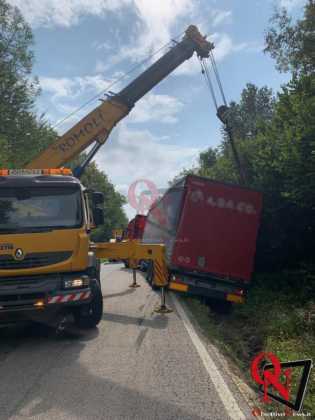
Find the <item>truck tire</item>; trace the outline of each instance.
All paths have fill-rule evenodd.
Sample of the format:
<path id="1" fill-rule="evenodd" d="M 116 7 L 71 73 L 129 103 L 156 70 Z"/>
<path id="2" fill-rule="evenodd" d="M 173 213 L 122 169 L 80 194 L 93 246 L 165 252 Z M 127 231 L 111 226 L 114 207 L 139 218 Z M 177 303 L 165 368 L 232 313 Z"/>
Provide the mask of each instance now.
<path id="1" fill-rule="evenodd" d="M 103 311 L 103 298 L 101 289 L 100 284 L 96 283 L 93 289 L 93 298 L 91 302 L 76 309 L 74 313 L 75 324 L 80 328 L 87 329 L 91 329 L 97 326 L 102 319 Z"/>
<path id="2" fill-rule="evenodd" d="M 124 260 L 124 264 L 125 268 L 127 268 L 128 270 L 129 266 L 129 261 L 128 260 Z"/>

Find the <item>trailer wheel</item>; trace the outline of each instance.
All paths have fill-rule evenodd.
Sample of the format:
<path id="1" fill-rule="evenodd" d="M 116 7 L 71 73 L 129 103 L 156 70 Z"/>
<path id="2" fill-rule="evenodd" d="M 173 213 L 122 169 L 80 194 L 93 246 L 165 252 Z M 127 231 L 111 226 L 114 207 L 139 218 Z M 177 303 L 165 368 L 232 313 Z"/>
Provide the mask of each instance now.
<path id="1" fill-rule="evenodd" d="M 216 313 L 218 314 L 225 315 L 231 314 L 231 313 L 233 310 L 233 305 L 231 302 L 223 300 L 220 300 L 208 298 L 206 301 L 207 304 L 210 308 L 212 310 Z"/>
<path id="2" fill-rule="evenodd" d="M 103 298 L 101 289 L 100 284 L 96 283 L 93 289 L 93 298 L 91 302 L 87 305 L 83 305 L 75 310 L 74 315 L 76 325 L 80 328 L 86 329 L 90 329 L 96 327 L 102 319 L 103 311 Z"/>

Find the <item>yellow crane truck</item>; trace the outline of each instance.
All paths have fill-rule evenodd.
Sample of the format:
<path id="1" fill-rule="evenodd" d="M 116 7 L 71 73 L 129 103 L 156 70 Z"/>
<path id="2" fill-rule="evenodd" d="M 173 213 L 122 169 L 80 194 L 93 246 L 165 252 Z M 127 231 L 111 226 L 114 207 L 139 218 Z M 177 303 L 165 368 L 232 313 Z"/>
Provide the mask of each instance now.
<path id="1" fill-rule="evenodd" d="M 104 217 L 102 208 L 103 198 L 101 193 L 89 191 L 79 182 L 80 176 L 97 151 L 105 142 L 114 126 L 130 112 L 136 102 L 140 99 L 158 83 L 196 52 L 200 58 L 207 58 L 214 45 L 204 38 L 195 26 L 189 26 L 182 40 L 174 44 L 171 49 L 119 93 L 111 95 L 97 107 L 41 153 L 23 169 L 0 169 L 0 322 L 9 323 L 27 319 L 50 323 L 61 314 L 72 313 L 77 326 L 91 328 L 98 324 L 102 316 L 103 304 L 100 280 L 100 258 L 135 259 L 152 259 L 155 264 L 155 284 L 161 287 L 162 309 L 165 308 L 164 288 L 167 284 L 168 277 L 164 256 L 164 245 L 140 244 L 136 242 L 92 243 L 90 239 L 90 233 L 93 228 L 103 223 Z M 92 146 L 84 162 L 72 172 L 63 166 L 91 145 Z"/>

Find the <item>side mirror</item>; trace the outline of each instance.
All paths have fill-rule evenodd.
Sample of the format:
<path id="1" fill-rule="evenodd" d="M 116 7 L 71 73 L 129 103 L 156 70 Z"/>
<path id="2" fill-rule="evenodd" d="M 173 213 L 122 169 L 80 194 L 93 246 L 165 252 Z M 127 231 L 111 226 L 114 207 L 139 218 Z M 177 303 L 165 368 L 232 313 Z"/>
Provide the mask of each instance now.
<path id="1" fill-rule="evenodd" d="M 100 226 L 104 224 L 104 213 L 103 209 L 97 207 L 93 209 L 93 220 L 96 227 Z"/>
<path id="2" fill-rule="evenodd" d="M 98 207 L 96 206 L 100 205 L 104 204 L 104 194 L 101 192 L 93 192 L 92 195 L 92 202 L 94 207 Z"/>

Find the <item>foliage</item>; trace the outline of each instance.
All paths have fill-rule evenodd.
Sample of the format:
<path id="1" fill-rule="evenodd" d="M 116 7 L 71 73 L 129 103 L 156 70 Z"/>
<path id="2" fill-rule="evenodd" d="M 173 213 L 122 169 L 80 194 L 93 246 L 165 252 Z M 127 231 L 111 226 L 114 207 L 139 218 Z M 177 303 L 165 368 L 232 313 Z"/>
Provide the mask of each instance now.
<path id="1" fill-rule="evenodd" d="M 199 168 L 191 168 L 189 169 L 184 169 L 177 175 L 171 180 L 168 183 L 170 187 L 179 181 L 184 177 L 190 174 L 197 174 L 197 173 L 199 170 Z"/>
<path id="2" fill-rule="evenodd" d="M 233 312 L 229 315 L 222 315 L 210 309 L 205 305 L 200 303 L 197 299 L 187 298 L 186 302 L 196 318 L 203 331 L 213 341 L 214 340 L 233 361 L 233 365 L 241 368 L 242 373 L 251 385 L 255 385 L 250 376 L 250 365 L 253 358 L 260 352 L 271 352 L 278 356 L 281 361 L 290 361 L 310 358 L 314 360 L 315 356 L 315 278 L 307 270 L 299 271 L 256 275 L 253 284 L 253 288 L 249 290 L 246 305 L 235 305 Z M 302 411 L 312 413 L 313 419 L 315 415 L 315 373 L 313 369 Z M 280 411 L 278 405 L 277 410 L 273 407 L 272 411 Z M 286 293 L 279 293 L 284 289 Z M 265 411 L 268 406 L 264 406 Z"/>
<path id="3" fill-rule="evenodd" d="M 276 61 L 278 70 L 283 71 L 290 71 L 294 74 L 313 74 L 315 70 L 315 0 L 308 0 L 305 6 L 304 15 L 303 19 L 299 20 L 294 24 L 285 8 L 275 13 L 271 20 L 272 26 L 267 32 L 265 37 L 266 45 L 265 51 L 269 53 Z"/>
<path id="4" fill-rule="evenodd" d="M 115 228 L 125 228 L 127 224 L 127 219 L 122 207 L 126 200 L 121 194 L 115 191 L 113 184 L 110 183 L 106 175 L 98 169 L 94 162 L 87 167 L 82 179 L 82 183 L 91 189 L 104 193 L 105 202 L 104 205 L 105 221 L 104 225 L 96 229 L 92 234 L 92 240 L 96 241 L 108 241 L 112 236 L 112 230 Z"/>
<path id="5" fill-rule="evenodd" d="M 217 163 L 217 158 L 218 153 L 217 150 L 211 148 L 206 151 L 200 153 L 199 158 L 199 171 L 201 172 L 205 172 L 209 169 L 213 168 Z"/>
<path id="6" fill-rule="evenodd" d="M 233 134 L 236 139 L 254 139 L 266 122 L 271 121 L 273 115 L 275 100 L 272 90 L 265 86 L 261 88 L 259 88 L 253 84 L 248 83 L 242 92 L 239 104 L 232 102 L 229 108 L 229 119 L 230 123 L 233 128 Z M 226 134 L 224 130 L 224 146 L 228 147 Z"/>
<path id="7" fill-rule="evenodd" d="M 245 112 L 249 104 L 242 99 L 248 96 L 248 87 L 244 89 L 240 103 L 232 106 L 232 116 L 238 122 L 235 139 L 247 177 L 247 185 L 264 193 L 264 206 L 263 221 L 258 243 L 257 268 L 265 270 L 283 267 L 287 265 L 295 266 L 303 262 L 310 262 L 313 256 L 315 227 L 315 205 L 314 201 L 315 175 L 315 76 L 304 76 L 299 79 L 294 79 L 279 93 L 276 102 L 269 100 L 270 111 L 260 118 L 250 130 L 256 134 L 246 134 L 246 120 L 248 116 L 252 125 L 253 117 L 250 112 Z M 224 140 L 218 150 L 209 149 L 200 155 L 199 166 L 195 171 L 200 175 L 223 181 L 237 182 L 238 176 L 227 141 Z M 256 90 L 256 97 L 261 94 Z"/>
<path id="8" fill-rule="evenodd" d="M 18 9 L 11 6 L 3 0 L 0 0 L 0 72 L 1 76 L 0 83 L 0 166 L 21 166 L 31 159 L 38 151 L 55 138 L 56 134 L 43 119 L 38 120 L 33 110 L 35 100 L 39 92 L 38 81 L 31 78 L 31 74 L 33 62 L 33 36 L 31 30 Z"/>

